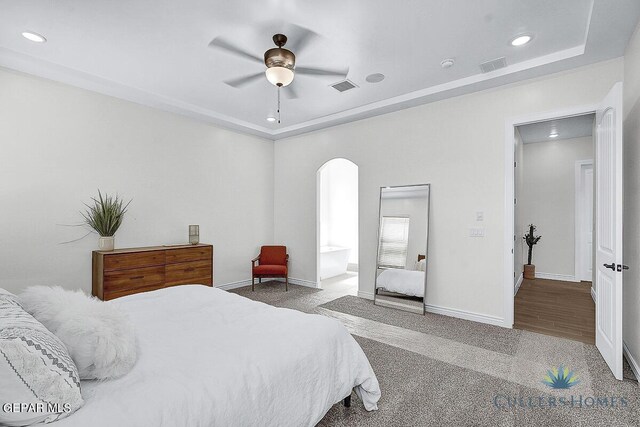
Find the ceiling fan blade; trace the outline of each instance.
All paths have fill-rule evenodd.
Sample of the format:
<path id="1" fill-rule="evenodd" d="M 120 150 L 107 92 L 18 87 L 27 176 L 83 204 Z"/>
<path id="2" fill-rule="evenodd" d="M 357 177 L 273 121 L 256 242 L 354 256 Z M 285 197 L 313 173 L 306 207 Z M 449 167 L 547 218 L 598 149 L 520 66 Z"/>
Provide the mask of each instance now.
<path id="1" fill-rule="evenodd" d="M 288 41 L 286 48 L 292 51 L 297 55 L 298 55 L 319 35 L 310 29 L 293 24 L 286 24 L 285 27 L 284 34 L 288 37 Z"/>
<path id="2" fill-rule="evenodd" d="M 265 64 L 263 59 L 248 52 L 236 46 L 230 42 L 221 37 L 217 37 L 210 42 L 208 46 L 214 48 L 220 49 L 225 51 L 231 54 L 248 59 L 261 64 Z"/>
<path id="3" fill-rule="evenodd" d="M 235 88 L 239 88 L 243 87 L 260 79 L 264 77 L 264 72 L 261 72 L 249 75 L 224 81 L 226 84 Z"/>
<path id="4" fill-rule="evenodd" d="M 290 85 L 284 88 L 284 93 L 286 98 L 289 99 L 298 99 L 298 94 L 295 88 L 291 83 Z"/>
<path id="5" fill-rule="evenodd" d="M 345 77 L 348 73 L 348 69 L 344 70 L 332 70 L 319 68 L 295 67 L 295 73 L 304 75 L 321 76 L 336 76 Z"/>

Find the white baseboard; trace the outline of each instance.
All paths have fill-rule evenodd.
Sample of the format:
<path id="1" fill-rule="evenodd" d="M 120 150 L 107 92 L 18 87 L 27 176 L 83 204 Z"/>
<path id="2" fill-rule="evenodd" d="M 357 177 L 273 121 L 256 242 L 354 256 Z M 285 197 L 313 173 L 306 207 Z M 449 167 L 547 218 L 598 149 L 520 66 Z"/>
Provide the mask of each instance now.
<path id="1" fill-rule="evenodd" d="M 362 291 L 358 290 L 358 294 L 357 292 L 358 297 L 364 298 L 367 299 L 372 300 L 374 299 L 374 295 L 372 292 Z"/>
<path id="2" fill-rule="evenodd" d="M 251 284 L 251 279 L 247 279 L 239 281 L 214 286 L 217 288 L 225 290 L 229 290 L 252 285 Z M 292 284 L 297 285 L 314 288 L 318 288 L 316 282 L 300 279 L 289 277 L 289 283 Z M 277 281 L 284 282 L 284 279 L 276 278 L 272 279 L 268 278 L 264 280 L 273 280 Z M 256 279 L 255 283 L 258 284 L 258 280 Z"/>
<path id="3" fill-rule="evenodd" d="M 225 290 L 229 290 L 251 285 L 251 280 L 249 279 L 248 279 L 240 281 L 232 282 L 220 285 L 216 285 L 213 287 Z"/>
<path id="4" fill-rule="evenodd" d="M 289 277 L 289 283 L 292 284 L 297 285 L 314 288 L 318 288 L 319 287 L 317 283 L 317 282 L 308 280 Z M 269 280 L 273 280 L 283 282 L 286 280 L 283 278 L 276 278 L 274 279 L 267 279 Z M 250 285 L 250 280 L 249 283 Z"/>
<path id="5" fill-rule="evenodd" d="M 487 315 L 466 311 L 427 304 L 424 307 L 427 312 L 449 316 L 463 319 L 502 327 L 506 327 L 503 318 L 494 316 Z"/>
<path id="6" fill-rule="evenodd" d="M 514 292 L 514 296 L 516 295 L 519 290 L 521 285 L 523 281 L 523 273 L 521 273 L 516 282 Z"/>
<path id="7" fill-rule="evenodd" d="M 505 326 L 503 318 L 499 317 L 486 315 L 472 312 L 449 308 L 427 304 L 425 304 L 425 311 L 431 313 L 454 317 L 481 323 L 484 323 L 497 326 L 511 328 L 513 325 Z M 373 300 L 375 295 L 371 292 L 358 290 L 358 297 Z"/>
<path id="8" fill-rule="evenodd" d="M 595 291 L 593 287 L 591 287 L 591 295 L 594 302 L 595 304 L 596 300 L 596 295 Z"/>
<path id="9" fill-rule="evenodd" d="M 552 273 L 536 272 L 535 277 L 538 279 L 542 279 L 555 280 L 571 282 L 581 282 L 573 275 L 558 274 Z"/>
<path id="10" fill-rule="evenodd" d="M 640 365 L 630 352 L 630 351 L 627 345 L 623 341 L 623 353 L 629 363 L 630 366 L 636 378 L 636 379 L 640 380 Z"/>

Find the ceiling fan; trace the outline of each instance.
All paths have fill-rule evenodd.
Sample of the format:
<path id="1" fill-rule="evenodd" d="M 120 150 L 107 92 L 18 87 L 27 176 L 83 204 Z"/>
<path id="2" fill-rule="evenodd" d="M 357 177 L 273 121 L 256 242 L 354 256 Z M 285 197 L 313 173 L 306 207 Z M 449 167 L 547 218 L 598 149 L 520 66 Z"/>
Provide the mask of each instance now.
<path id="1" fill-rule="evenodd" d="M 293 81 L 296 74 L 314 76 L 333 76 L 346 77 L 348 70 L 336 70 L 321 68 L 296 67 L 296 56 L 293 51 L 301 52 L 317 34 L 309 29 L 293 25 L 288 28 L 294 33 L 290 45 L 290 49 L 285 48 L 288 38 L 283 34 L 275 34 L 272 38 L 276 47 L 267 50 L 261 58 L 239 47 L 222 37 L 215 38 L 209 43 L 209 47 L 220 49 L 240 57 L 251 60 L 265 66 L 267 70 L 223 81 L 228 85 L 237 88 L 241 88 L 258 80 L 265 75 L 268 81 L 279 88 L 289 86 Z M 294 88 L 289 87 L 285 93 L 290 98 L 298 98 Z"/>

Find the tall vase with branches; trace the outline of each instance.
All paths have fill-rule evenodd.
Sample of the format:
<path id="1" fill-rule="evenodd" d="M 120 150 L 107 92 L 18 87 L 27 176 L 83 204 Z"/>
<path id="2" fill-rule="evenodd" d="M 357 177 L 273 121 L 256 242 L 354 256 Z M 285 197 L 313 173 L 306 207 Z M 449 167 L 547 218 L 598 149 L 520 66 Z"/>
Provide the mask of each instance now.
<path id="1" fill-rule="evenodd" d="M 104 195 L 98 189 L 98 198 L 93 198 L 91 203 L 85 204 L 86 209 L 82 214 L 87 225 L 100 235 L 99 246 L 101 250 L 114 250 L 114 236 L 121 225 L 126 212 L 131 200 L 126 203 L 117 194 L 116 196 Z"/>
<path id="2" fill-rule="evenodd" d="M 529 224 L 529 229 L 527 233 L 523 237 L 528 247 L 528 254 L 527 263 L 524 269 L 524 278 L 529 279 L 535 279 L 535 265 L 532 264 L 532 256 L 533 248 L 540 240 L 542 236 L 535 236 L 536 226 L 533 224 Z"/>

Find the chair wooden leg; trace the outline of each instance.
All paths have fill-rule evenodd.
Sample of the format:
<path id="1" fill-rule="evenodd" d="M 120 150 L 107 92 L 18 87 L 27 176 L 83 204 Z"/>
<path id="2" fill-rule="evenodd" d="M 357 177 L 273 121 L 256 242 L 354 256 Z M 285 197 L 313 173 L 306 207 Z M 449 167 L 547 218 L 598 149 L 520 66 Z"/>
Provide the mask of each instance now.
<path id="1" fill-rule="evenodd" d="M 260 284 L 262 283 L 262 279 L 260 277 L 258 280 L 259 285 Z"/>
<path id="2" fill-rule="evenodd" d="M 288 290 L 288 276 L 289 275 L 285 276 L 285 288 L 287 292 Z"/>
<path id="3" fill-rule="evenodd" d="M 252 275 L 252 292 L 255 291 L 255 276 Z"/>

